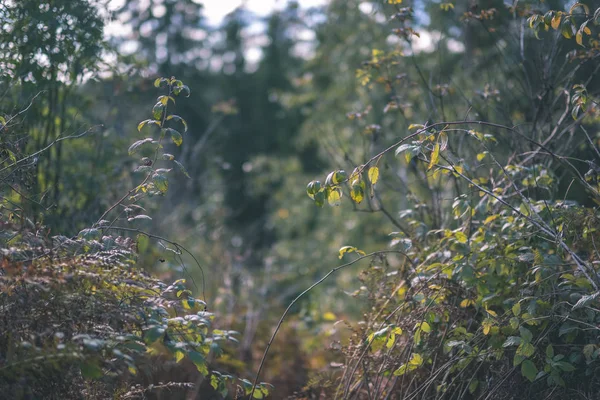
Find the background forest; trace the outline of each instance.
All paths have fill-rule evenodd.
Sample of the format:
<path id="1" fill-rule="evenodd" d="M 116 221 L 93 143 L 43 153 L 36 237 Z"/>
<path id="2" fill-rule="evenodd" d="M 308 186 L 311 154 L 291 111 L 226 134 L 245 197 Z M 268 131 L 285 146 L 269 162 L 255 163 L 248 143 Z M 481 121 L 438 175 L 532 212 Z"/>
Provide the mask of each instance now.
<path id="1" fill-rule="evenodd" d="M 600 210 L 600 4 L 594 1 L 528 0 L 332 0 L 321 3 L 279 0 L 267 15 L 254 13 L 251 1 L 216 21 L 206 14 L 219 0 L 75 0 L 0 0 L 0 398 L 13 399 L 444 399 L 600 399 L 600 232 Z"/>

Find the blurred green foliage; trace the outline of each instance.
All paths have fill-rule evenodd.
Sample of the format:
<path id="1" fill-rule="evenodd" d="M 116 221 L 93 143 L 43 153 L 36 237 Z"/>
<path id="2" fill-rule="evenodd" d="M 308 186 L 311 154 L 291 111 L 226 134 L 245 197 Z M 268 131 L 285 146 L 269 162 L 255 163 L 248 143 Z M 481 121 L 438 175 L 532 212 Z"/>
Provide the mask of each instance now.
<path id="1" fill-rule="evenodd" d="M 600 158 L 598 57 L 600 10 L 595 2 L 535 1 L 332 0 L 311 10 L 291 1 L 263 18 L 242 5 L 214 26 L 205 18 L 202 3 L 191 0 L 126 0 L 115 5 L 99 0 L 47 1 L 0 1 L 0 224 L 2 307 L 0 377 L 17 397 L 162 398 L 241 398 L 250 394 L 264 348 L 271 347 L 260 378 L 275 385 L 260 384 L 253 397 L 294 398 L 419 398 L 591 397 L 598 392 L 598 219 Z M 337 271 L 293 304 L 280 327 L 276 324 L 289 303 L 341 261 L 360 260 Z M 22 309 L 30 309 L 33 317 L 20 319 Z"/>

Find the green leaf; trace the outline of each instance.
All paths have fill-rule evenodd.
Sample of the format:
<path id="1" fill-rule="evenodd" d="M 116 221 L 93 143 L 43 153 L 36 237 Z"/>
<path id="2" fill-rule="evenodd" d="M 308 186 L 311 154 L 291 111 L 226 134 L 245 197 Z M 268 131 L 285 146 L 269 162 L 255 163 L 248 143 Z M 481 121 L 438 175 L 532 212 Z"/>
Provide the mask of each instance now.
<path id="1" fill-rule="evenodd" d="M 523 341 L 529 343 L 532 341 L 533 335 L 531 331 L 525 327 L 524 326 L 520 326 L 519 329 L 520 334 Z"/>
<path id="2" fill-rule="evenodd" d="M 161 125 L 159 121 L 154 120 L 150 119 L 148 119 L 139 123 L 137 129 L 138 127 L 138 133 L 145 125 L 149 124 L 153 124 L 159 126 Z"/>
<path id="3" fill-rule="evenodd" d="M 321 185 L 320 181 L 311 181 L 307 186 L 306 190 L 309 197 L 314 200 L 315 199 L 315 195 L 321 190 Z"/>
<path id="4" fill-rule="evenodd" d="M 524 356 L 517 354 L 514 357 L 513 362 L 513 366 L 515 366 L 515 367 L 522 363 L 525 358 Z"/>
<path id="5" fill-rule="evenodd" d="M 581 297 L 573 307 L 572 310 L 576 310 L 576 309 L 585 307 L 589 304 L 593 302 L 600 294 L 600 292 L 596 292 L 596 293 L 589 295 L 585 295 Z"/>
<path id="6" fill-rule="evenodd" d="M 519 207 L 519 211 L 525 216 L 529 216 L 530 215 L 530 211 L 528 205 L 524 203 L 521 203 Z"/>
<path id="7" fill-rule="evenodd" d="M 158 340 L 164 336 L 165 331 L 164 327 L 163 327 L 159 325 L 154 325 L 144 333 L 144 340 L 146 344 L 149 344 L 153 343 Z"/>
<path id="8" fill-rule="evenodd" d="M 347 179 L 347 173 L 343 170 L 338 170 L 334 172 L 333 178 L 333 182 L 336 186 L 337 185 L 343 182 Z"/>
<path id="9" fill-rule="evenodd" d="M 576 368 L 571 364 L 565 361 L 560 361 L 556 363 L 556 366 L 565 372 L 571 372 L 575 370 Z"/>
<path id="10" fill-rule="evenodd" d="M 534 354 L 535 350 L 534 346 L 530 343 L 528 342 L 522 342 L 517 349 L 516 354 L 522 356 L 526 358 L 531 356 Z"/>
<path id="11" fill-rule="evenodd" d="M 324 189 L 321 189 L 320 191 L 315 194 L 315 199 L 314 197 L 315 205 L 317 205 L 319 207 L 323 207 L 327 198 L 326 193 Z"/>
<path id="12" fill-rule="evenodd" d="M 162 193 L 166 193 L 168 189 L 168 180 L 166 176 L 161 174 L 154 174 L 152 178 L 155 187 Z"/>
<path id="13" fill-rule="evenodd" d="M 546 352 L 546 357 L 550 358 L 551 360 L 554 356 L 554 350 L 552 345 L 551 344 L 547 346 L 546 349 L 545 354 Z"/>
<path id="14" fill-rule="evenodd" d="M 363 181 L 355 181 L 355 183 L 353 183 L 351 187 L 350 196 L 353 201 L 358 204 L 360 204 L 364 198 L 364 187 L 365 185 Z"/>
<path id="15" fill-rule="evenodd" d="M 519 302 L 518 302 L 513 305 L 512 310 L 513 314 L 517 317 L 520 315 L 521 311 L 521 306 Z"/>
<path id="16" fill-rule="evenodd" d="M 397 156 L 401 153 L 405 151 L 414 147 L 413 145 L 409 144 L 401 144 L 395 151 L 395 155 Z"/>
<path id="17" fill-rule="evenodd" d="M 595 344 L 586 344 L 583 348 L 583 353 L 586 359 L 586 360 L 590 361 L 591 360 L 593 355 L 596 348 Z"/>
<path id="18" fill-rule="evenodd" d="M 165 106 L 162 102 L 158 101 L 154 106 L 152 110 L 153 115 L 154 119 L 159 120 L 162 116 Z"/>
<path id="19" fill-rule="evenodd" d="M 472 394 L 476 391 L 479 384 L 479 380 L 475 379 L 473 379 L 471 383 L 469 385 L 469 393 Z"/>
<path id="20" fill-rule="evenodd" d="M 191 179 L 191 178 L 184 166 L 178 161 L 177 160 L 173 160 L 173 161 L 183 175 Z"/>
<path id="21" fill-rule="evenodd" d="M 189 358 L 194 364 L 199 372 L 204 376 L 207 376 L 209 373 L 205 357 L 200 353 L 194 350 L 190 350 L 187 354 Z"/>
<path id="22" fill-rule="evenodd" d="M 521 338 L 516 336 L 509 336 L 503 344 L 503 347 L 507 347 L 516 346 L 521 344 Z"/>
<path id="23" fill-rule="evenodd" d="M 78 234 L 78 238 L 88 240 L 99 240 L 101 236 L 101 234 L 99 230 L 94 228 L 87 228 L 89 229 L 84 229 L 79 232 Z"/>
<path id="24" fill-rule="evenodd" d="M 170 116 L 166 117 L 166 120 L 171 120 L 178 121 L 182 123 L 184 127 L 184 132 L 187 132 L 188 128 L 187 123 L 184 119 L 177 115 L 168 115 Z"/>
<path id="25" fill-rule="evenodd" d="M 175 105 L 175 100 L 174 98 L 170 96 L 162 95 L 157 98 L 157 102 L 158 101 L 164 105 L 166 106 L 168 105 L 168 101 L 171 100 Z"/>
<path id="26" fill-rule="evenodd" d="M 99 365 L 91 361 L 86 361 L 80 365 L 81 372 L 83 377 L 89 379 L 96 379 L 100 378 L 104 375 L 103 374 L 102 370 Z"/>
<path id="27" fill-rule="evenodd" d="M 243 389 L 245 394 L 248 395 L 252 392 L 252 390 L 253 386 L 251 382 L 246 379 L 239 379 L 239 380 L 242 384 Z"/>
<path id="28" fill-rule="evenodd" d="M 173 142 L 178 146 L 179 146 L 182 144 L 183 140 L 182 135 L 177 131 L 171 128 L 168 128 L 167 131 L 170 135 Z"/>
<path id="29" fill-rule="evenodd" d="M 181 92 L 185 92 L 186 93 L 186 97 L 189 97 L 191 93 L 189 87 L 186 85 L 181 84 L 181 81 L 176 81 L 181 85 L 176 86 L 173 88 L 173 92 L 175 95 L 179 95 Z"/>
<path id="30" fill-rule="evenodd" d="M 135 142 L 130 146 L 128 150 L 128 154 L 131 156 L 132 155 L 137 151 L 139 147 L 147 143 L 149 143 L 153 142 L 153 138 L 144 138 L 146 139 L 139 140 Z"/>
<path id="31" fill-rule="evenodd" d="M 517 329 L 519 325 L 519 319 L 515 317 L 511 317 L 509 321 L 509 325 L 514 329 Z"/>
<path id="32" fill-rule="evenodd" d="M 575 326 L 569 323 L 565 323 L 564 325 L 563 323 L 559 329 L 559 337 L 576 330 L 578 329 L 577 326 Z"/>
<path id="33" fill-rule="evenodd" d="M 535 380 L 538 371 L 534 363 L 530 360 L 524 360 L 522 364 L 521 365 L 521 374 L 531 382 Z"/>
<path id="34" fill-rule="evenodd" d="M 574 31 L 573 33 L 574 28 L 569 18 L 564 18 L 561 24 L 561 33 L 565 38 L 569 39 L 573 37 Z"/>

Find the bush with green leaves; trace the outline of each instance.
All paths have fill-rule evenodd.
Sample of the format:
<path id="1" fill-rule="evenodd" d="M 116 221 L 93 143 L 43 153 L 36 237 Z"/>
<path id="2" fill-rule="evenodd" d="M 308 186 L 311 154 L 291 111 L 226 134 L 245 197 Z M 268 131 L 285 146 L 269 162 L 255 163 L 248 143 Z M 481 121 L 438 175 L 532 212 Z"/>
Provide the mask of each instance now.
<path id="1" fill-rule="evenodd" d="M 325 393 L 332 398 L 479 399 L 542 397 L 595 398 L 600 388 L 597 377 L 600 366 L 599 251 L 599 169 L 597 87 L 597 26 L 599 13 L 578 2 L 567 11 L 550 9 L 542 13 L 528 2 L 481 9 L 473 7 L 458 15 L 473 35 L 486 35 L 480 40 L 496 40 L 498 54 L 511 44 L 507 38 L 517 25 L 528 21 L 531 31 L 523 31 L 520 42 L 534 43 L 546 64 L 541 65 L 524 55 L 515 71 L 508 63 L 507 87 L 517 87 L 519 79 L 536 79 L 527 83 L 532 94 L 523 95 L 517 103 L 498 103 L 483 109 L 454 83 L 434 86 L 422 74 L 415 54 L 404 53 L 418 33 L 412 28 L 414 10 L 392 0 L 386 10 L 395 39 L 374 50 L 355 73 L 361 89 L 356 101 L 364 111 L 348 113 L 349 130 L 359 131 L 356 140 L 339 144 L 340 160 L 365 160 L 347 171 L 341 165 L 324 178 L 309 182 L 306 192 L 316 206 L 342 206 L 344 211 L 383 212 L 396 232 L 390 232 L 390 249 L 365 253 L 358 242 L 340 249 L 339 257 L 354 257 L 353 261 L 333 269 L 292 304 L 333 274 L 367 258 L 370 266 L 360 274 L 360 288 L 350 294 L 366 303 L 364 318 L 358 324 L 346 323 L 350 333 L 337 333 L 342 344 L 335 367 L 327 368 L 331 374 L 311 380 L 300 397 Z M 455 4 L 432 2 L 426 6 L 440 8 L 434 13 L 451 13 Z M 565 64 L 544 51 L 549 43 L 566 58 Z M 485 100 L 501 95 L 488 84 L 480 94 Z M 417 73 L 414 81 L 404 72 L 413 64 Z M 407 209 L 391 210 L 389 204 L 408 204 Z M 566 200 L 574 190 L 580 202 Z M 425 66 L 433 58 L 419 57 Z M 425 115 L 422 121 L 414 121 L 415 115 Z M 388 144 L 381 143 L 381 138 L 391 138 Z M 473 111 L 482 119 L 468 117 Z"/>
<path id="2" fill-rule="evenodd" d="M 134 225 L 150 218 L 141 204 L 149 197 L 162 196 L 168 191 L 168 166 L 174 166 L 186 176 L 186 170 L 173 156 L 163 151 L 167 135 L 177 147 L 183 143 L 182 135 L 172 124 L 178 124 L 187 130 L 185 119 L 169 112 L 177 96 L 190 94 L 189 88 L 175 78 L 158 78 L 154 86 L 166 88 L 166 94 L 159 96 L 152 110 L 152 118 L 139 123 L 139 132 L 147 125 L 158 127 L 157 136 L 138 140 L 129 147 L 129 155 L 140 154 L 142 158 L 136 171 L 143 173 L 140 183 L 130 190 L 108 209 L 92 227 L 82 230 L 75 239 L 60 235 L 48 237 L 43 228 L 34 229 L 4 216 L 0 222 L 3 234 L 0 292 L 1 315 L 0 330 L 0 383 L 4 394 L 14 398 L 142 398 L 163 393 L 182 398 L 193 393 L 227 398 L 237 391 L 248 394 L 253 390 L 251 382 L 210 368 L 237 340 L 238 332 L 213 328 L 214 313 L 209 312 L 205 300 L 195 297 L 183 278 L 168 284 L 145 273 L 138 262 L 139 248 L 147 245 L 148 239 L 155 240 L 183 265 L 182 254 L 188 251 L 177 243 L 145 231 Z M 32 157 L 10 151 L 12 145 L 8 142 L 1 145 L 11 155 L 2 162 L 3 171 L 17 168 Z M 160 382 L 161 370 L 178 370 L 180 377 Z M 256 387 L 255 398 L 268 396 L 269 384 L 262 383 Z M 3 197 L 4 205 L 19 205 Z"/>

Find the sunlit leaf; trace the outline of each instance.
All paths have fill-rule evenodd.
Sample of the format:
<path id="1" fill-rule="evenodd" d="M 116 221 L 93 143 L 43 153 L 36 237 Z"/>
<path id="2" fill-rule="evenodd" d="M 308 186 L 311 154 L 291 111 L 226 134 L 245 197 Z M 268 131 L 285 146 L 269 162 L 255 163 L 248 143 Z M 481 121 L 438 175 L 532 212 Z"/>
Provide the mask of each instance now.
<path id="1" fill-rule="evenodd" d="M 429 170 L 438 163 L 439 159 L 440 147 L 439 143 L 436 143 L 433 152 L 431 153 L 431 157 L 430 162 L 428 166 L 428 170 Z"/>
<path id="2" fill-rule="evenodd" d="M 368 171 L 368 178 L 372 185 L 375 185 L 377 182 L 379 178 L 379 170 L 377 166 L 372 166 L 374 167 L 370 167 Z"/>
<path id="3" fill-rule="evenodd" d="M 340 188 L 337 187 L 330 189 L 327 198 L 329 205 L 334 206 L 339 206 L 341 203 L 342 193 Z"/>
<path id="4" fill-rule="evenodd" d="M 347 253 L 355 252 L 363 256 L 367 254 L 363 251 L 353 246 L 343 246 L 339 251 L 339 259 L 340 259 Z"/>
<path id="5" fill-rule="evenodd" d="M 355 203 L 360 204 L 364 198 L 364 187 L 365 185 L 363 181 L 357 181 L 351 186 L 350 195 L 351 198 Z"/>
<path id="6" fill-rule="evenodd" d="M 165 175 L 159 174 L 154 174 L 152 178 L 155 187 L 162 193 L 166 193 L 168 189 L 168 179 Z"/>
<path id="7" fill-rule="evenodd" d="M 128 152 L 129 155 L 133 155 L 139 148 L 141 146 L 147 143 L 149 143 L 153 142 L 153 139 L 151 138 L 144 138 L 146 139 L 139 140 L 135 142 L 129 147 Z"/>
<path id="8" fill-rule="evenodd" d="M 169 128 L 168 127 L 167 131 L 170 135 L 173 142 L 178 146 L 179 146 L 182 144 L 183 140 L 182 135 L 177 131 L 173 129 Z"/>
<path id="9" fill-rule="evenodd" d="M 395 154 L 396 156 L 405 151 L 410 149 L 415 146 L 408 144 L 402 144 L 404 145 L 400 145 L 395 151 Z"/>
<path id="10" fill-rule="evenodd" d="M 321 190 L 321 185 L 320 181 L 311 181 L 307 186 L 306 190 L 308 195 L 311 199 L 315 199 L 315 195 Z"/>

